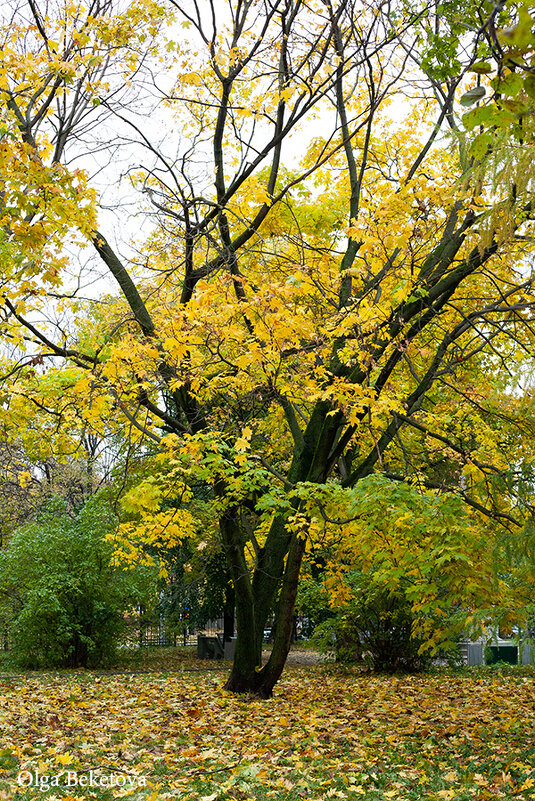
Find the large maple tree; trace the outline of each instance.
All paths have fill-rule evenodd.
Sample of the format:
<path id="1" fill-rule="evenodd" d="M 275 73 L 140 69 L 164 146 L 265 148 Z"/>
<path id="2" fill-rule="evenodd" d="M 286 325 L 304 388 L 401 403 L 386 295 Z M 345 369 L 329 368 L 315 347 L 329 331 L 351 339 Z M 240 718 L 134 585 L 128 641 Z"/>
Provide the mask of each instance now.
<path id="1" fill-rule="evenodd" d="M 307 545 L 319 525 L 355 532 L 355 488 L 377 470 L 394 482 L 416 480 L 423 489 L 460 494 L 474 514 L 520 532 L 529 516 L 530 451 L 518 457 L 518 431 L 533 434 L 529 400 L 512 389 L 532 349 L 531 178 L 532 121 L 522 105 L 483 138 L 463 128 L 458 101 L 476 103 L 493 64 L 501 76 L 515 74 L 528 46 L 507 61 L 497 47 L 499 25 L 515 19 L 515 7 L 499 8 L 488 2 L 447 3 L 436 9 L 423 4 L 312 0 L 133 2 L 121 9 L 100 0 L 53 7 L 30 0 L 19 5 L 2 29 L 1 240 L 3 332 L 12 352 L 5 353 L 3 424 L 37 452 L 53 442 L 68 452 L 79 430 L 119 431 L 155 452 L 153 473 L 128 500 L 142 520 L 125 531 L 172 543 L 195 532 L 195 494 L 202 485 L 229 566 L 236 597 L 237 645 L 227 689 L 269 697 L 284 667 L 290 643 L 299 572 Z M 91 302 L 73 283 L 89 247 L 122 290 Z M 261 667 L 262 630 L 275 610 L 275 642 L 268 663 Z M 133 236 L 141 214 L 151 221 L 143 236 Z"/>

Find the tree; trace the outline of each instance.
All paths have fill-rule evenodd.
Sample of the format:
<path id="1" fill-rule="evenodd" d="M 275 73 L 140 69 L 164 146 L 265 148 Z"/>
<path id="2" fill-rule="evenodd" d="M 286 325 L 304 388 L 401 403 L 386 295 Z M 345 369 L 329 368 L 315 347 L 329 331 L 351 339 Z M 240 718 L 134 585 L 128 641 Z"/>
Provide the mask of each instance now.
<path id="1" fill-rule="evenodd" d="M 103 664 L 113 658 L 116 646 L 121 643 L 126 625 L 124 615 L 131 608 L 142 603 L 148 604 L 156 582 L 149 569 L 126 570 L 120 565 L 114 564 L 112 539 L 115 523 L 112 512 L 102 498 L 90 498 L 74 519 L 68 515 L 66 504 L 60 499 L 49 500 L 35 522 L 21 527 L 14 533 L 7 547 L 0 552 L 0 618 L 12 639 L 13 662 L 24 667 L 73 667 Z"/>
<path id="2" fill-rule="evenodd" d="M 72 515 L 79 511 L 89 497 L 109 482 L 109 453 L 99 446 L 103 444 L 93 435 L 81 438 L 71 454 L 58 452 L 59 459 L 48 457 L 50 452 L 47 446 L 47 457 L 41 462 L 33 449 L 27 452 L 21 440 L 7 441 L 0 449 L 0 493 L 2 498 L 0 517 L 0 547 L 9 540 L 10 534 L 24 523 L 34 519 L 39 510 L 53 497 L 63 499 L 67 505 L 68 512 Z M 98 459 L 98 470 L 93 469 Z"/>
<path id="3" fill-rule="evenodd" d="M 353 490 L 325 497 L 324 508 L 328 522 L 312 539 L 310 552 L 304 566 L 304 580 L 297 601 L 319 619 L 320 625 L 314 636 L 341 658 L 366 657 L 376 669 L 391 670 L 428 666 L 433 655 L 456 657 L 458 640 L 471 634 L 483 634 L 489 623 L 506 610 L 516 590 L 533 588 L 533 558 L 505 571 L 506 560 L 495 555 L 503 536 L 470 513 L 458 495 L 423 490 L 406 482 L 394 482 L 376 473 L 360 480 Z M 343 538 L 333 516 L 345 515 Z M 527 629 L 525 609 L 522 629 Z M 529 602 L 518 603 L 517 608 Z"/>
<path id="4" fill-rule="evenodd" d="M 423 488 L 459 493 L 479 519 L 486 516 L 520 533 L 532 503 L 516 504 L 517 457 L 503 445 L 504 414 L 497 406 L 497 388 L 513 423 L 533 434 L 529 401 L 520 401 L 513 386 L 532 341 L 531 199 L 532 175 L 513 138 L 475 148 L 459 120 L 457 98 L 469 87 L 481 54 L 489 55 L 489 31 L 515 8 L 453 1 L 436 8 L 408 3 L 378 6 L 346 0 L 234 0 L 224 7 L 214 1 L 182 3 L 133 2 L 121 13 L 99 0 L 47 13 L 33 2 L 19 7 L 4 30 L 3 243 L 5 276 L 3 329 L 20 350 L 6 368 L 7 394 L 46 408 L 60 427 L 65 416 L 122 430 L 154 450 L 160 485 L 145 483 L 139 501 L 154 518 L 150 536 L 192 536 L 195 528 L 186 508 L 192 484 L 206 484 L 235 590 L 238 638 L 228 689 L 270 697 L 289 650 L 297 582 L 307 542 L 325 522 L 344 530 L 344 519 L 328 513 L 333 499 L 348 497 L 359 482 L 377 470 L 396 483 L 416 479 Z M 88 136 L 104 150 L 110 127 L 115 128 L 115 153 L 130 148 L 128 177 L 145 198 L 154 229 L 133 249 L 109 242 L 112 224 L 103 212 L 97 229 L 97 199 L 86 172 L 72 169 L 75 158 L 88 160 Z M 49 304 L 54 297 L 64 310 L 69 303 L 60 289 L 65 243 L 74 230 L 76 242 L 85 237 L 121 288 L 122 301 L 107 297 L 108 313 L 92 312 L 93 326 L 83 319 L 90 301 L 75 306 L 76 325 L 55 324 Z M 267 665 L 260 667 L 263 628 L 272 611 L 276 613 L 275 642 Z M 146 117 L 149 101 L 164 134 L 153 133 Z M 25 14 L 29 16 L 30 34 L 17 36 Z M 158 500 L 174 497 L 175 518 Z M 524 148 L 532 144 L 531 122 L 525 125 Z M 163 23 L 172 8 L 175 16 L 166 37 Z M 506 163 L 497 178 L 486 166 Z M 522 470 L 532 471 L 530 447 Z M 3 413 L 9 426 L 9 399 Z"/>

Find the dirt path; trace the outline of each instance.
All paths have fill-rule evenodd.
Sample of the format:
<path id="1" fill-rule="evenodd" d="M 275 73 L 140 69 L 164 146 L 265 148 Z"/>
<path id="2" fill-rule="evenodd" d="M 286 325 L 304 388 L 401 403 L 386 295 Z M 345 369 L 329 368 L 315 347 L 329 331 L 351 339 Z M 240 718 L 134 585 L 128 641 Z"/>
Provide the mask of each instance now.
<path id="1" fill-rule="evenodd" d="M 296 648 L 291 650 L 288 656 L 287 663 L 289 665 L 299 666 L 314 665 L 324 662 L 326 658 L 326 656 L 318 652 L 305 649 L 301 650 Z M 270 653 L 270 649 L 263 649 L 263 660 L 266 661 Z"/>

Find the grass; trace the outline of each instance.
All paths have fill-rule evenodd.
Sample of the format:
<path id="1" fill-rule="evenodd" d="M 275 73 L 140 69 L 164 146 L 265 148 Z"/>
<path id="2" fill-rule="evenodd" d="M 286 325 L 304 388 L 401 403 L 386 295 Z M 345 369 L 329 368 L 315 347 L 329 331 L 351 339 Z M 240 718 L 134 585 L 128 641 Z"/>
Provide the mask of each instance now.
<path id="1" fill-rule="evenodd" d="M 377 676 L 328 664 L 288 668 L 271 701 L 232 696 L 221 689 L 229 664 L 198 662 L 192 649 L 148 649 L 137 657 L 127 653 L 114 672 L 69 671 L 4 675 L 0 682 L 0 799 L 17 801 L 91 799 L 103 801 L 124 797 L 139 801 L 173 799 L 210 801 L 239 800 L 318 801 L 333 798 L 419 801 L 435 799 L 471 800 L 535 798 L 535 672 L 530 668 L 479 669 L 408 676 Z M 16 782 L 22 771 L 29 771 L 34 785 L 58 775 L 60 784 L 76 774 L 69 787 L 21 787 Z M 122 777 L 123 785 L 102 787 L 101 777 Z M 93 786 L 81 786 L 84 777 L 93 779 Z"/>

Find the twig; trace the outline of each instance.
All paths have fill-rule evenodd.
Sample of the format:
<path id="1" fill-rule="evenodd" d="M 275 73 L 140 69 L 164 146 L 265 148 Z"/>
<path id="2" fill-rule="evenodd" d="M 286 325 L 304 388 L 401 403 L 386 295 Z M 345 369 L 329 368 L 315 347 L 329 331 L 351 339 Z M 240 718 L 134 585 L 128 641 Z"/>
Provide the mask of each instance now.
<path id="1" fill-rule="evenodd" d="M 189 778 L 193 776 L 202 775 L 209 775 L 233 769 L 241 764 L 241 758 L 239 761 L 229 765 L 219 768 L 209 770 L 205 769 L 200 769 L 192 772 L 188 774 L 185 778 Z"/>

